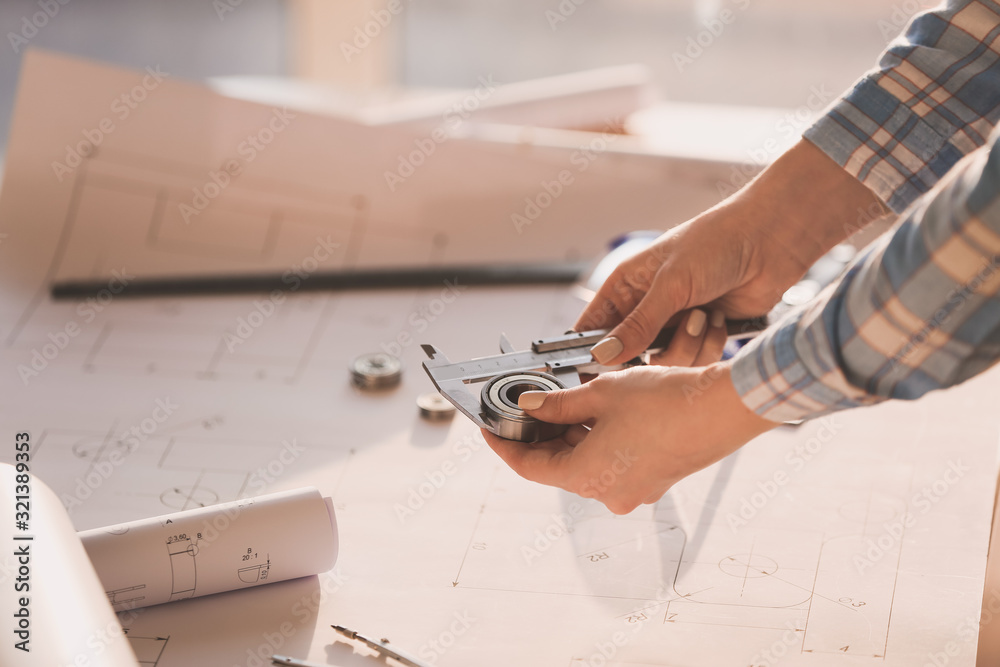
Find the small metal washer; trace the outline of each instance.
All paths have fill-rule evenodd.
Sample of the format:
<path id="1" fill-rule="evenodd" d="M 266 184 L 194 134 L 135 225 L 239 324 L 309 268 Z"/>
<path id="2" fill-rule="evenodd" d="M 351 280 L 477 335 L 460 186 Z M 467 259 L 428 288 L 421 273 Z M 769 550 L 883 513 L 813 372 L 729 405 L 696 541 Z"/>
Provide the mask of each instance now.
<path id="1" fill-rule="evenodd" d="M 399 384 L 402 374 L 402 365 L 399 359 L 386 353 L 372 353 L 357 357 L 351 364 L 350 369 L 352 383 L 359 388 L 366 390 L 376 390 L 390 388 Z"/>
<path id="2" fill-rule="evenodd" d="M 451 419 L 456 412 L 456 408 L 438 392 L 434 392 L 420 395 L 417 399 L 417 403 L 421 417 L 433 421 L 443 421 Z"/>

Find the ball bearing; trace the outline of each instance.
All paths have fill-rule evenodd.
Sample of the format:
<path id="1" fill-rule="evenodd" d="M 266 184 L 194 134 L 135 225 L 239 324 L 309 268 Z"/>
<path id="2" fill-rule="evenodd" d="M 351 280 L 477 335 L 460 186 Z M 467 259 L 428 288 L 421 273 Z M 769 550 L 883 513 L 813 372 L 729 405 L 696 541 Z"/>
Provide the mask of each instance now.
<path id="1" fill-rule="evenodd" d="M 503 438 L 523 442 L 534 442 L 553 438 L 563 433 L 569 426 L 543 422 L 530 416 L 518 407 L 518 397 L 523 393 L 529 391 L 551 391 L 565 388 L 564 384 L 554 376 L 544 373 L 532 371 L 526 371 L 496 376 L 489 380 L 483 387 L 481 394 L 481 402 L 487 416 L 494 427 L 494 433 Z"/>

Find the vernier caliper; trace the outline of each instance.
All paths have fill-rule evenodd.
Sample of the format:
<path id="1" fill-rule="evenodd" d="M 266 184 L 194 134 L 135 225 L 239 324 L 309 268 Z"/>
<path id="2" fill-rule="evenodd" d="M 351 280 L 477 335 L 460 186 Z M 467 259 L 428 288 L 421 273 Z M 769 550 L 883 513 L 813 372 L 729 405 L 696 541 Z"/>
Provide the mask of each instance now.
<path id="1" fill-rule="evenodd" d="M 614 367 L 600 365 L 591 357 L 590 348 L 609 334 L 609 330 L 571 332 L 558 336 L 533 341 L 529 350 L 517 351 L 504 334 L 500 338 L 500 354 L 452 364 L 441 350 L 432 345 L 421 345 L 428 358 L 422 365 L 440 393 L 478 426 L 503 438 L 525 442 L 533 442 L 553 438 L 565 431 L 568 426 L 545 423 L 531 417 L 518 407 L 518 396 L 527 391 L 549 391 L 575 386 L 581 384 L 581 374 L 595 374 L 644 363 L 638 358 Z M 767 317 L 748 320 L 734 320 L 727 323 L 727 333 L 732 340 L 749 338 L 766 328 Z M 663 329 L 646 352 L 654 353 L 667 347 L 676 330 L 675 326 Z M 469 385 L 483 383 L 478 396 L 469 390 Z"/>

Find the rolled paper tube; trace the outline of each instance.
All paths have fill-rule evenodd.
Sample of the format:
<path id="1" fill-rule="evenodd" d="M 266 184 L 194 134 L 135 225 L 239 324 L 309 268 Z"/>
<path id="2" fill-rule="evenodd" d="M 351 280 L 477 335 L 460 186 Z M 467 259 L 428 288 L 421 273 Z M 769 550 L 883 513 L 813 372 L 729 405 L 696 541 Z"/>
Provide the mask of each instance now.
<path id="1" fill-rule="evenodd" d="M 338 534 L 332 503 L 313 487 L 272 494 L 81 532 L 80 537 L 113 608 L 119 611 L 239 589 L 321 573 L 333 568 L 338 554 Z"/>

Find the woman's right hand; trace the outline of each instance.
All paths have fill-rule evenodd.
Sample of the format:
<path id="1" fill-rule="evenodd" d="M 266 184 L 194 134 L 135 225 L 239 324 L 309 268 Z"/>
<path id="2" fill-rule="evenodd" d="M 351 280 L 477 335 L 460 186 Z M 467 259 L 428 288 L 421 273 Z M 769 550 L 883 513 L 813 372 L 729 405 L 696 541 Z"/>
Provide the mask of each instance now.
<path id="1" fill-rule="evenodd" d="M 611 366 L 644 352 L 662 328 L 681 311 L 704 305 L 724 312 L 728 320 L 766 314 L 817 259 L 857 228 L 858 211 L 880 210 L 881 202 L 870 191 L 809 142 L 803 140 L 773 163 L 751 184 L 721 204 L 663 234 L 653 245 L 626 261 L 612 273 L 577 320 L 575 331 L 614 327 L 608 336 L 591 349 L 596 361 Z M 878 217 L 867 215 L 862 220 Z"/>

